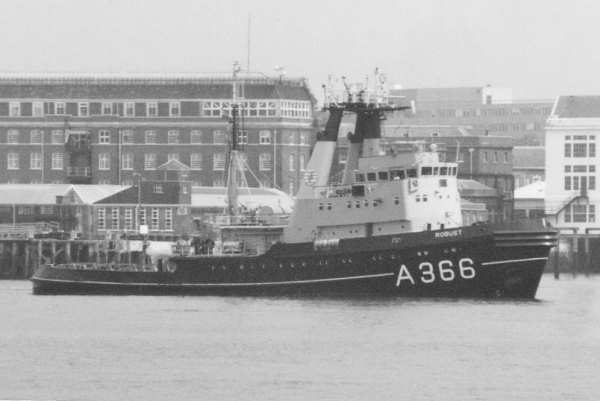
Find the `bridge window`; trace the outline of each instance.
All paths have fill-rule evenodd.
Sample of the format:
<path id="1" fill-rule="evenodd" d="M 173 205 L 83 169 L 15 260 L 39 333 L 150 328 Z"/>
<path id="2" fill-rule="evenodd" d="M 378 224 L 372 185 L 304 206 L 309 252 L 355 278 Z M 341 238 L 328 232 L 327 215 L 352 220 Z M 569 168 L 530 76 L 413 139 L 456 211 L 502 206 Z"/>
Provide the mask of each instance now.
<path id="1" fill-rule="evenodd" d="M 432 167 L 422 167 L 421 170 L 421 175 L 425 176 L 426 175 L 432 175 Z"/>
<path id="2" fill-rule="evenodd" d="M 448 175 L 448 167 L 441 167 L 440 170 L 440 175 L 444 176 Z"/>
<path id="3" fill-rule="evenodd" d="M 378 176 L 379 180 L 386 181 L 388 180 L 388 172 L 386 171 L 380 171 L 382 172 L 378 172 Z"/>
<path id="4" fill-rule="evenodd" d="M 439 167 L 434 167 L 433 170 L 433 175 L 439 175 Z"/>
<path id="5" fill-rule="evenodd" d="M 376 175 L 376 173 L 374 172 L 369 172 L 371 173 L 367 173 L 367 180 L 370 182 L 376 181 L 377 180 Z"/>
<path id="6" fill-rule="evenodd" d="M 439 182 L 440 187 L 447 187 L 447 179 L 440 179 Z"/>
<path id="7" fill-rule="evenodd" d="M 451 170 L 452 170 L 451 174 L 452 176 L 456 176 L 457 174 L 457 167 L 452 167 Z"/>
<path id="8" fill-rule="evenodd" d="M 415 169 L 408 169 L 407 172 L 407 177 L 410 178 L 416 178 L 417 176 L 417 170 Z"/>
<path id="9" fill-rule="evenodd" d="M 390 178 L 391 180 L 398 179 L 405 179 L 405 171 L 403 170 L 391 170 L 390 173 Z"/>

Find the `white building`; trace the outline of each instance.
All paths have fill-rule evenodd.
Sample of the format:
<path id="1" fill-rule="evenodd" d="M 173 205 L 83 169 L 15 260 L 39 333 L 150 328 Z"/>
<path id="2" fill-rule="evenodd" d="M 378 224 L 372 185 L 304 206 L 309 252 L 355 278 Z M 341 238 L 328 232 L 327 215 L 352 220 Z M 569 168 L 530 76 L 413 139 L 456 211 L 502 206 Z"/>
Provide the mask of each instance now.
<path id="1" fill-rule="evenodd" d="M 556 100 L 551 114 L 547 121 L 545 136 L 546 151 L 545 158 L 546 184 L 545 193 L 545 212 L 551 224 L 566 233 L 584 234 L 600 232 L 600 225 L 596 217 L 600 202 L 600 192 L 597 187 L 596 173 L 600 165 L 595 143 L 600 140 L 600 96 L 559 96 Z"/>

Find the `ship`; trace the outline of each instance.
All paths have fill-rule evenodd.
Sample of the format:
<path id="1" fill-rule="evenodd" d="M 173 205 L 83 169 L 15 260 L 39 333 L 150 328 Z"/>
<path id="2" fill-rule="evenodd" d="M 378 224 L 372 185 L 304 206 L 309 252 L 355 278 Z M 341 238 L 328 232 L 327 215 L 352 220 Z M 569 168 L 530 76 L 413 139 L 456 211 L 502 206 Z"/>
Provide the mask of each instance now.
<path id="1" fill-rule="evenodd" d="M 511 298 L 534 299 L 551 248 L 557 245 L 557 232 L 542 220 L 499 223 L 481 222 L 463 225 L 458 188 L 458 164 L 441 160 L 435 145 L 421 145 L 408 152 L 383 152 L 380 145 L 382 123 L 387 113 L 409 109 L 409 105 L 399 106 L 387 97 L 382 77 L 376 75 L 372 90 L 366 85 L 356 87 L 344 84 L 343 95 L 336 96 L 325 90 L 325 108 L 329 114 L 323 131 L 319 132 L 295 199 L 293 211 L 286 222 L 272 222 L 242 215 L 237 201 L 239 162 L 235 139 L 237 107 L 235 81 L 231 109 L 233 139 L 228 176 L 228 207 L 219 229 L 219 241 L 201 252 L 185 243 L 176 245 L 174 254 L 153 264 L 143 257 L 141 262 L 117 263 L 72 263 L 42 266 L 32 275 L 33 291 L 38 294 L 93 293 L 128 294 L 184 294 L 316 296 L 360 295 L 428 297 Z M 348 136 L 349 148 L 341 179 L 331 183 L 331 171 L 342 118 L 349 113 L 355 117 L 355 131 Z"/>

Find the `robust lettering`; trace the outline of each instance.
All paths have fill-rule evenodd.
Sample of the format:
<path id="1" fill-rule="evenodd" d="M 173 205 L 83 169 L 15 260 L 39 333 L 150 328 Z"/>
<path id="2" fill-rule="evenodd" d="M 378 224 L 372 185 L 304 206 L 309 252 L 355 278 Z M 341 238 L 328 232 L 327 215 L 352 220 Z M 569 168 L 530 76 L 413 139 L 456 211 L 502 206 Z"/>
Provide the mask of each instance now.
<path id="1" fill-rule="evenodd" d="M 400 283 L 404 280 L 408 280 L 414 285 L 415 283 L 413 278 L 405 265 L 403 263 L 400 268 L 398 275 L 396 286 L 400 286 Z"/>

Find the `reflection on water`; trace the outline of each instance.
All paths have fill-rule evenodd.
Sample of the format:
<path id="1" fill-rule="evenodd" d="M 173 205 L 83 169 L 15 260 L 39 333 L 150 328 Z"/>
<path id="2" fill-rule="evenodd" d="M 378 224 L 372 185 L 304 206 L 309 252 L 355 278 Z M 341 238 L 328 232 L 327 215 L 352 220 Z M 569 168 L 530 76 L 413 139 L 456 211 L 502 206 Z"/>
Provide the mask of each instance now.
<path id="1" fill-rule="evenodd" d="M 32 296 L 28 281 L 0 281 L 0 399 L 114 400 L 119 399 L 169 400 L 173 399 L 266 400 L 326 399 L 331 400 L 595 400 L 600 391 L 596 365 L 600 356 L 600 278 L 561 279 L 555 282 L 550 275 L 543 277 L 537 301 L 525 302 L 440 299 L 340 298 L 269 298 L 134 296 Z"/>

